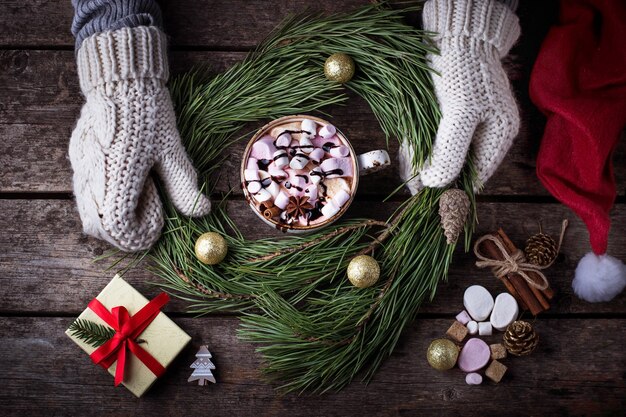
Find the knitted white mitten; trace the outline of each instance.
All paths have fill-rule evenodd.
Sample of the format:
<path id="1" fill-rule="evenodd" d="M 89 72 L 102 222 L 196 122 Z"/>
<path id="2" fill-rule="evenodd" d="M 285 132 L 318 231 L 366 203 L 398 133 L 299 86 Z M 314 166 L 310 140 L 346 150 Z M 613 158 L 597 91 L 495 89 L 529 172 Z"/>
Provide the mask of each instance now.
<path id="1" fill-rule="evenodd" d="M 424 7 L 423 14 L 424 30 L 436 32 L 435 41 L 441 55 L 429 54 L 432 68 L 440 74 L 432 74 L 434 86 L 442 115 L 430 158 L 417 174 L 412 167 L 413 149 L 405 142 L 400 149 L 400 174 L 414 195 L 424 186 L 433 187 L 444 187 L 456 179 L 463 167 L 471 144 L 473 159 L 478 175 L 477 189 L 489 179 L 503 159 L 519 129 L 519 112 L 506 74 L 500 61 L 509 51 L 520 35 L 520 27 L 517 17 L 507 6 L 495 0 L 429 0 Z"/>
<path id="2" fill-rule="evenodd" d="M 70 141 L 69 156 L 74 171 L 73 182 L 77 204 L 85 233 L 105 240 L 125 251 L 135 251 L 147 249 L 158 239 L 163 223 L 162 207 L 156 187 L 149 173 L 154 167 L 175 207 L 185 215 L 200 216 L 210 212 L 210 201 L 198 191 L 197 175 L 182 145 L 169 92 L 165 86 L 169 73 L 166 55 L 166 39 L 164 33 L 155 27 L 141 26 L 97 33 L 84 41 L 77 53 L 77 63 L 80 85 L 86 101 Z"/>

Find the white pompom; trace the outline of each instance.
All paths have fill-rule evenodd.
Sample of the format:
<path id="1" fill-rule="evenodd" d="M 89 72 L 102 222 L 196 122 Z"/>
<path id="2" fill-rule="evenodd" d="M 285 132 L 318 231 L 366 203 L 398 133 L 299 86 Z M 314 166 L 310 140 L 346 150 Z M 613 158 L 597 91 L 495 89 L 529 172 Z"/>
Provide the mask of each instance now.
<path id="1" fill-rule="evenodd" d="M 621 261 L 613 257 L 606 255 L 596 255 L 590 252 L 581 259 L 575 271 L 575 277 L 572 283 L 573 290 L 579 298 L 589 302 L 600 302 L 609 301 L 621 292 L 626 286 L 626 265 Z"/>

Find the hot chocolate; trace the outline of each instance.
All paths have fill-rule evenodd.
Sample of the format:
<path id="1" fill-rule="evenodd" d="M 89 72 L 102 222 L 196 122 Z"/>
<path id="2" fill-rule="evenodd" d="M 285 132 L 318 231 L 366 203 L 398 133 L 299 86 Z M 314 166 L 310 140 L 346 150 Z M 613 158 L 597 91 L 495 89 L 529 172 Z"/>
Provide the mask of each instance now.
<path id="1" fill-rule="evenodd" d="M 253 142 L 244 156 L 243 167 L 243 185 L 246 195 L 252 204 L 266 220 L 282 230 L 305 230 L 315 228 L 332 221 L 346 209 L 353 196 L 358 176 L 356 160 L 352 147 L 343 135 L 333 125 L 307 118 L 296 118 L 292 117 L 282 123 L 270 124 L 267 129 L 256 135 L 257 140 Z"/>

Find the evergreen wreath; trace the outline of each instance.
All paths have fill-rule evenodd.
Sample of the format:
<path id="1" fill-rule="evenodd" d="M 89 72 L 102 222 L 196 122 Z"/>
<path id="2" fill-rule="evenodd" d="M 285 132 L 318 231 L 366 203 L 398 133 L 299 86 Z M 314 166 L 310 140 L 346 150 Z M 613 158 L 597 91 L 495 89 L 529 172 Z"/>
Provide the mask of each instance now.
<path id="1" fill-rule="evenodd" d="M 246 240 L 229 217 L 224 203 L 203 219 L 189 219 L 178 214 L 170 203 L 166 203 L 166 222 L 162 238 L 150 253 L 153 272 L 164 280 L 160 285 L 191 303 L 188 311 L 199 314 L 232 311 L 243 313 L 239 337 L 256 344 L 265 361 L 264 372 L 285 391 L 323 392 L 342 389 L 359 373 L 368 380 L 394 348 L 404 328 L 415 319 L 420 303 L 434 296 L 438 281 L 446 277 L 456 244 L 446 244 L 438 213 L 438 201 L 445 189 L 427 189 L 405 201 L 389 220 L 353 219 L 305 236 L 286 236 L 281 239 Z M 207 177 L 221 166 L 224 149 L 251 134 L 238 135 L 247 122 L 257 122 L 286 115 L 311 112 L 348 100 L 342 85 L 325 80 L 322 69 L 325 58 L 335 52 L 348 53 L 357 64 L 357 75 L 344 86 L 367 100 L 386 136 L 407 140 L 415 151 L 414 165 L 420 167 L 429 155 L 440 116 L 425 55 L 434 51 L 428 34 L 404 23 L 403 14 L 420 9 L 416 6 L 395 10 L 378 3 L 350 13 L 323 17 L 309 15 L 290 18 L 242 62 L 211 78 L 195 70 L 173 80 L 170 87 L 177 112 L 178 124 L 185 147 L 199 171 Z M 381 263 L 381 281 L 372 287 L 358 290 L 347 281 L 345 272 L 348 262 L 358 254 L 371 254 Z M 224 261 L 214 266 L 203 265 L 194 255 L 194 242 L 203 232 L 216 231 L 226 238 L 230 252 Z M 456 185 L 465 191 L 472 202 L 470 216 L 465 228 L 466 251 L 476 221 L 472 170 L 467 166 Z"/>

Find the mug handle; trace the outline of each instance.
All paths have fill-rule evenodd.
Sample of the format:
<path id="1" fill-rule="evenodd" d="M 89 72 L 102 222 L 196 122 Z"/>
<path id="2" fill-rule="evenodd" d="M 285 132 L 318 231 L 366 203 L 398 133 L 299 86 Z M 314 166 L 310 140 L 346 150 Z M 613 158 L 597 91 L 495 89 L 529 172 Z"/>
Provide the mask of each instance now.
<path id="1" fill-rule="evenodd" d="M 390 156 L 386 150 L 374 150 L 361 154 L 357 156 L 357 160 L 359 169 L 359 175 L 362 176 L 370 174 L 378 171 L 382 169 L 391 164 L 390 160 Z"/>

